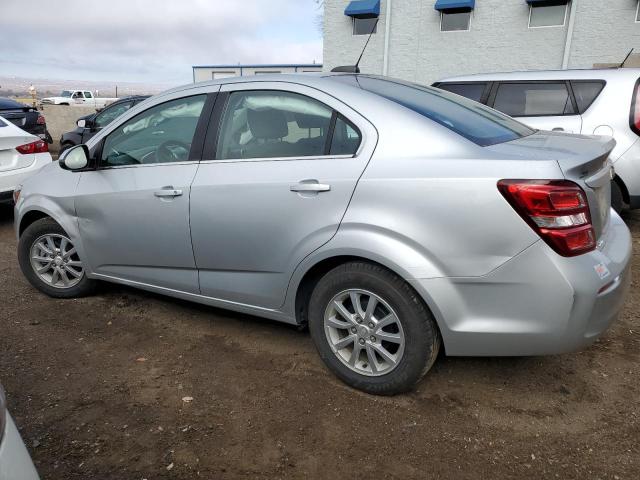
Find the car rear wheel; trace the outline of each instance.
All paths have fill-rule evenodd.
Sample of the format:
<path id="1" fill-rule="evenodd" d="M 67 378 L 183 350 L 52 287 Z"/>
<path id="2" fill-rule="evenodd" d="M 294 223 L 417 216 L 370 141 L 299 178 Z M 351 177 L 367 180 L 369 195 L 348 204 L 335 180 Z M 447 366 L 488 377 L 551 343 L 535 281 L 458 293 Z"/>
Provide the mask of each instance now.
<path id="1" fill-rule="evenodd" d="M 330 370 L 346 383 L 358 389 L 374 394 L 391 395 L 409 390 L 423 377 L 436 360 L 441 342 L 439 332 L 433 316 L 413 288 L 398 276 L 378 265 L 362 262 L 351 262 L 334 268 L 319 281 L 312 294 L 309 305 L 309 326 L 312 338 L 321 357 Z"/>
<path id="2" fill-rule="evenodd" d="M 50 218 L 44 218 L 37 221 L 27 227 L 19 239 L 18 252 L 19 262 L 22 272 L 28 280 L 35 288 L 52 297 L 59 298 L 73 298 L 89 294 L 95 288 L 95 281 L 87 278 L 84 265 L 72 241 L 60 225 Z"/>

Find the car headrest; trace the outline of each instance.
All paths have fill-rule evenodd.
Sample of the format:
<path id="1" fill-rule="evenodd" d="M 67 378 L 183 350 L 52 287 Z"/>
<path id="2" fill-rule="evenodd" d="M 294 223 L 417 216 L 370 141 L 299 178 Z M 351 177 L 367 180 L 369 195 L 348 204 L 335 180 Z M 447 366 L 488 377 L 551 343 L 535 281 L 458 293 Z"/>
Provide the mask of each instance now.
<path id="1" fill-rule="evenodd" d="M 295 119 L 298 126 L 303 129 L 320 128 L 325 128 L 329 126 L 330 119 L 318 115 L 314 115 L 298 113 L 295 115 Z"/>
<path id="2" fill-rule="evenodd" d="M 249 109 L 247 113 L 247 121 L 252 134 L 255 138 L 266 139 L 280 139 L 288 135 L 288 125 L 283 111 L 269 108 L 267 109 L 255 110 Z"/>

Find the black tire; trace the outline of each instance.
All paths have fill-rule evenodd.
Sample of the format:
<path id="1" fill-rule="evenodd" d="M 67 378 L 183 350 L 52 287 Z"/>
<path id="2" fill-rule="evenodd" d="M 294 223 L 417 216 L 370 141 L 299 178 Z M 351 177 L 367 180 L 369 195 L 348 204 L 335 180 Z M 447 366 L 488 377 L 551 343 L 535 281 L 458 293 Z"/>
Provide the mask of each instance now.
<path id="1" fill-rule="evenodd" d="M 76 285 L 66 288 L 58 288 L 45 283 L 34 270 L 31 264 L 30 255 L 31 249 L 33 245 L 41 236 L 49 234 L 68 236 L 62 227 L 52 219 L 47 217 L 36 221 L 27 227 L 20 237 L 18 244 L 18 258 L 20 267 L 23 273 L 32 286 L 51 297 L 58 298 L 75 298 L 85 296 L 93 292 L 97 281 L 89 279 L 85 273 Z"/>
<path id="2" fill-rule="evenodd" d="M 439 331 L 433 316 L 415 290 L 401 278 L 383 267 L 365 262 L 350 262 L 335 268 L 322 277 L 314 289 L 309 302 L 309 327 L 312 338 L 320 356 L 330 370 L 348 385 L 368 393 L 382 395 L 392 395 L 408 391 L 426 374 L 437 358 L 441 343 Z M 353 370 L 342 362 L 334 352 L 325 333 L 324 320 L 325 311 L 333 298 L 339 293 L 351 289 L 364 290 L 373 293 L 387 302 L 395 312 L 401 324 L 405 339 L 404 352 L 396 367 L 386 374 L 378 376 L 368 376 Z"/>
<path id="3" fill-rule="evenodd" d="M 625 210 L 629 207 L 625 202 L 623 193 L 621 188 L 617 181 L 613 180 L 611 183 L 611 205 L 614 210 L 619 214 Z"/>

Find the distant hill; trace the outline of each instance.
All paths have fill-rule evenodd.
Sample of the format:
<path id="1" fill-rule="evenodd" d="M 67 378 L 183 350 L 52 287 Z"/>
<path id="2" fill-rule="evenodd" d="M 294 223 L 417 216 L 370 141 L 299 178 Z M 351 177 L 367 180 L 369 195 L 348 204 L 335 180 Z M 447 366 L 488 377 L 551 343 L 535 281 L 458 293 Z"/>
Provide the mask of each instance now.
<path id="1" fill-rule="evenodd" d="M 40 98 L 57 95 L 64 89 L 80 88 L 85 88 L 94 92 L 97 90 L 100 96 L 107 97 L 120 97 L 137 94 L 155 94 L 177 85 L 167 84 L 150 84 L 129 82 L 68 80 L 50 80 L 37 78 L 9 77 L 0 76 L 0 96 L 5 97 L 29 97 L 28 87 L 32 84 L 36 89 L 37 97 Z"/>

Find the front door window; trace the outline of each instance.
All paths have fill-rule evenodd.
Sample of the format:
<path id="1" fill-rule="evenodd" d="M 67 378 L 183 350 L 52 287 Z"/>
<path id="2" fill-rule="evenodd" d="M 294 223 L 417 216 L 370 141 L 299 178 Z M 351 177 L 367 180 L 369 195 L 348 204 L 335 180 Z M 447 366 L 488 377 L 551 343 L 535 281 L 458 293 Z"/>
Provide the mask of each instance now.
<path id="1" fill-rule="evenodd" d="M 101 166 L 108 167 L 179 162 L 188 160 L 191 147 L 197 124 L 205 102 L 206 95 L 198 95 L 170 101 L 150 108 L 124 123 L 106 137 L 102 151 Z"/>

